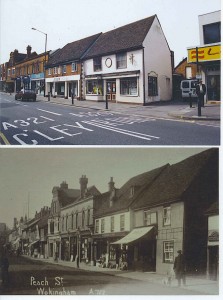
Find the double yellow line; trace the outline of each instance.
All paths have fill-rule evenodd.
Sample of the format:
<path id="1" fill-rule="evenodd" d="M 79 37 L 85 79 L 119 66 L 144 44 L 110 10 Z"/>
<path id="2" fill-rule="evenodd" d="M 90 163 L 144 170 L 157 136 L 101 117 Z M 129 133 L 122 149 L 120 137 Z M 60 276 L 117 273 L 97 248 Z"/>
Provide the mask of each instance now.
<path id="1" fill-rule="evenodd" d="M 5 145 L 10 145 L 10 144 L 6 137 L 5 136 L 1 131 L 0 134 L 0 144 L 2 144 L 1 141 L 2 139 Z"/>

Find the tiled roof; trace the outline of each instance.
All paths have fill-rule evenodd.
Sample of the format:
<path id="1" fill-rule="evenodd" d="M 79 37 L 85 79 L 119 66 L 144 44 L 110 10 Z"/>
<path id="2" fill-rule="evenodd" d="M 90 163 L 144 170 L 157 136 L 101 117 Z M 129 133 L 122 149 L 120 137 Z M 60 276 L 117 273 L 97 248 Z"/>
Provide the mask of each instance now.
<path id="1" fill-rule="evenodd" d="M 147 172 L 138 175 L 132 178 L 125 183 L 120 189 L 116 189 L 116 197 L 114 201 L 112 206 L 110 206 L 110 193 L 108 192 L 104 193 L 100 196 L 96 198 L 96 205 L 95 216 L 106 214 L 129 208 L 129 205 L 133 202 L 146 186 L 149 186 L 156 178 L 161 173 L 169 166 L 168 164 L 163 166 Z M 131 197 L 130 191 L 133 186 L 135 191 Z"/>
<path id="2" fill-rule="evenodd" d="M 62 48 L 57 51 L 51 55 L 47 64 L 47 68 L 48 67 L 62 63 L 64 63 L 75 60 L 79 60 L 81 57 L 92 44 L 100 35 L 102 33 L 99 33 L 92 36 L 76 41 L 69 43 Z"/>
<path id="3" fill-rule="evenodd" d="M 173 202 L 181 200 L 184 194 L 190 186 L 196 177 L 202 175 L 205 166 L 208 165 L 210 166 L 211 161 L 211 166 L 217 175 L 218 169 L 218 149 L 210 149 L 190 157 L 178 163 L 171 165 L 164 170 L 160 175 L 153 183 L 153 184 L 144 190 L 144 191 L 133 204 L 133 208 L 138 209 L 145 207 L 149 207 L 156 206 Z"/>
<path id="4" fill-rule="evenodd" d="M 137 21 L 107 32 L 100 35 L 100 36 L 83 58 L 85 59 L 100 55 L 110 54 L 113 53 L 132 49 L 136 49 L 142 47 L 143 42 L 156 16 L 156 15 Z"/>

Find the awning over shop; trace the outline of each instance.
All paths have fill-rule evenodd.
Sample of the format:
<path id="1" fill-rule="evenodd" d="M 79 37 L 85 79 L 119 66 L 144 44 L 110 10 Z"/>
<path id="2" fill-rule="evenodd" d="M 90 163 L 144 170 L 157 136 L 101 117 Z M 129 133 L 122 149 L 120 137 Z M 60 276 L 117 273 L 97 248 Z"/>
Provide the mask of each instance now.
<path id="1" fill-rule="evenodd" d="M 13 244 L 17 244 L 20 240 L 20 238 L 17 238 L 14 242 L 13 240 Z"/>
<path id="2" fill-rule="evenodd" d="M 138 240 L 141 238 L 146 236 L 154 227 L 155 226 L 148 226 L 146 227 L 136 228 L 134 229 L 127 235 L 121 239 L 111 244 L 128 244 Z"/>
<path id="3" fill-rule="evenodd" d="M 29 244 L 29 248 L 30 247 L 36 243 L 40 241 L 38 240 L 34 241 Z"/>

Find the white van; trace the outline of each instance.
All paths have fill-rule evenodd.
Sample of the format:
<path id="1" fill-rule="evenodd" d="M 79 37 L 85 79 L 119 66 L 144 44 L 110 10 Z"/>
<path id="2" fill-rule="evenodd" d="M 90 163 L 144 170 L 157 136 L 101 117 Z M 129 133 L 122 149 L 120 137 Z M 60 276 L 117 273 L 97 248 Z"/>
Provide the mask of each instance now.
<path id="1" fill-rule="evenodd" d="M 184 100 L 189 99 L 190 93 L 192 98 L 196 98 L 197 97 L 196 90 L 196 86 L 198 82 L 197 80 L 182 80 L 180 85 L 182 98 Z"/>

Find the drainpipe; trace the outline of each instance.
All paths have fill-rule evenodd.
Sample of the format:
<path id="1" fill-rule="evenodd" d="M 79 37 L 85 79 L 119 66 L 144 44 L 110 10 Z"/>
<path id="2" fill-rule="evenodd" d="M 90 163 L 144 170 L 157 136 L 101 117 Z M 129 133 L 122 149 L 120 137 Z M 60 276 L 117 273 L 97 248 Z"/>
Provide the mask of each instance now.
<path id="1" fill-rule="evenodd" d="M 143 50 L 143 105 L 144 107 L 146 103 L 145 100 L 145 59 L 144 54 L 145 56 L 144 51 L 144 46 L 142 50 Z"/>

